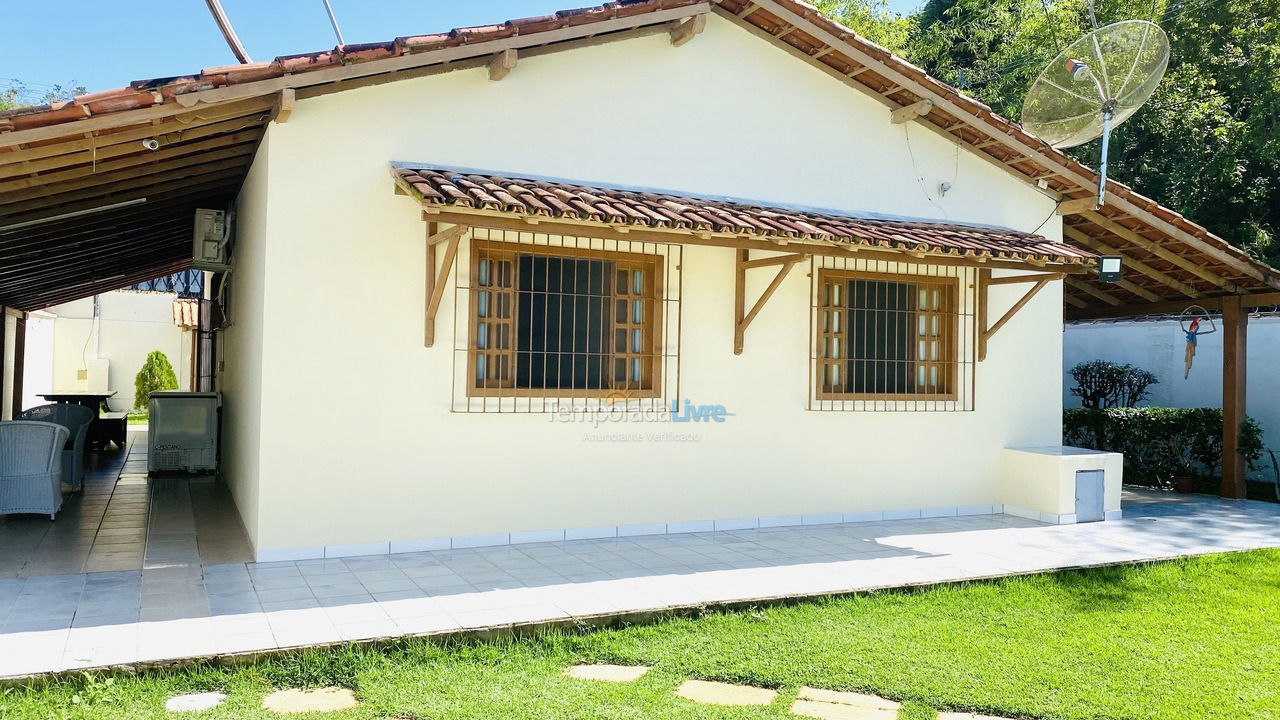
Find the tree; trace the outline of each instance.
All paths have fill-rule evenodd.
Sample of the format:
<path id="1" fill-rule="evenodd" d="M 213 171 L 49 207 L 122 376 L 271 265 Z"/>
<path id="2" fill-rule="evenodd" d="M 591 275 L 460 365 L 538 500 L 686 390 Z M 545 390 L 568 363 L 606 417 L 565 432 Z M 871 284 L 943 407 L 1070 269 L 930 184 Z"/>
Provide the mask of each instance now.
<path id="1" fill-rule="evenodd" d="M 149 353 L 142 367 L 135 378 L 135 388 L 134 407 L 138 409 L 149 407 L 149 396 L 150 392 L 178 389 L 178 382 L 174 371 L 167 357 L 162 351 L 155 350 Z"/>
<path id="2" fill-rule="evenodd" d="M 1280 264 L 1280 0 L 1097 0 L 1094 9 L 1099 25 L 1126 19 L 1150 19 L 1162 26 L 1171 39 L 1171 59 L 1166 76 L 1148 104 L 1112 135 L 1110 176 L 1175 209 L 1258 258 L 1276 265 Z M 866 11 L 877 6 L 868 0 L 820 3 L 820 9 L 874 38 L 876 33 L 896 37 L 905 22 L 908 35 L 902 45 L 889 48 L 1013 120 L 1019 119 L 1023 96 L 1042 67 L 1075 38 L 1092 29 L 1086 0 L 931 0 L 908 19 Z M 1091 167 L 1098 165 L 1098 140 L 1066 151 Z"/>
<path id="3" fill-rule="evenodd" d="M 43 91 L 32 90 L 26 83 L 18 80 L 12 80 L 0 85 L 0 110 L 4 110 L 33 105 L 50 104 L 67 101 L 76 96 L 87 93 L 83 86 L 66 86 L 58 84 L 49 86 Z"/>

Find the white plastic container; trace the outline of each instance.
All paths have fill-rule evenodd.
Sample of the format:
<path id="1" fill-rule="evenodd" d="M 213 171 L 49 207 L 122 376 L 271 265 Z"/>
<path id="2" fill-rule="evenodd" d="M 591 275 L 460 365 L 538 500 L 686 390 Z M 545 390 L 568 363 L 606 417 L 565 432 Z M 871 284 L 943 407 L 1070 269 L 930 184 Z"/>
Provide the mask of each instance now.
<path id="1" fill-rule="evenodd" d="M 215 472 L 217 468 L 221 398 L 219 393 L 165 391 L 149 393 L 149 408 L 148 437 L 149 443 L 148 472 Z"/>

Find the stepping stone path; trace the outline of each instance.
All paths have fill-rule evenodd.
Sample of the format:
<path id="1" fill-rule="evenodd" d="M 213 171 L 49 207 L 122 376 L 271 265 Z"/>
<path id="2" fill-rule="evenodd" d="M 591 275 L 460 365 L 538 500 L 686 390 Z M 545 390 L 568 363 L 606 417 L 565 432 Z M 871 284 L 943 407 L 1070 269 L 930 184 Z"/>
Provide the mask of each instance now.
<path id="1" fill-rule="evenodd" d="M 227 697 L 224 693 L 216 692 L 179 695 L 169 698 L 165 703 L 165 709 L 173 713 L 196 712 L 207 710 L 217 706 Z"/>
<path id="2" fill-rule="evenodd" d="M 651 669 L 647 666 L 628 666 L 605 664 L 571 666 L 564 671 L 566 675 L 573 678 L 620 683 L 632 682 L 643 676 Z"/>
<path id="3" fill-rule="evenodd" d="M 354 708 L 357 704 L 353 691 L 345 688 L 328 687 L 314 690 L 280 690 L 263 697 L 262 708 L 283 714 L 289 714 L 313 712 L 329 712 Z"/>
<path id="4" fill-rule="evenodd" d="M 823 720 L 897 720 L 900 707 L 899 703 L 876 696 L 850 692 L 839 692 L 802 686 L 791 708 L 791 714 Z"/>
<path id="5" fill-rule="evenodd" d="M 695 680 L 687 680 L 676 691 L 677 696 L 700 703 L 727 706 L 765 706 L 771 704 L 778 694 L 775 690 L 742 685 Z"/>

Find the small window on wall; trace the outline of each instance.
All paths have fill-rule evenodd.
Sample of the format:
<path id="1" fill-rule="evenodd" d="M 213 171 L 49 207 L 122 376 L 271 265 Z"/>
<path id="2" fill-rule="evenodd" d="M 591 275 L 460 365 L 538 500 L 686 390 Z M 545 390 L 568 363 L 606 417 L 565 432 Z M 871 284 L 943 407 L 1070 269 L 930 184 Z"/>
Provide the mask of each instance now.
<path id="1" fill-rule="evenodd" d="M 506 243 L 477 241 L 472 253 L 471 328 L 468 356 L 470 396 L 602 397 L 625 393 L 626 397 L 657 397 L 662 366 L 660 258 L 654 256 L 558 247 L 539 248 Z"/>
<path id="2" fill-rule="evenodd" d="M 960 349 L 958 279 L 954 277 L 935 277 L 822 270 L 819 274 L 817 324 L 817 398 L 828 400 L 955 400 L 960 382 Z"/>

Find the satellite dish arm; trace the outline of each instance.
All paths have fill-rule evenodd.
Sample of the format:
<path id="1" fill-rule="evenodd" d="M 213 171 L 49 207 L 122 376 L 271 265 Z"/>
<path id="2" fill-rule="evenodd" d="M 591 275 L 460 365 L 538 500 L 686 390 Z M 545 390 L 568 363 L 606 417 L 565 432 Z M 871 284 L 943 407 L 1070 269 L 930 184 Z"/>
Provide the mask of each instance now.
<path id="1" fill-rule="evenodd" d="M 219 0 L 206 0 L 206 4 L 217 25 L 230 49 L 241 64 L 248 64 L 253 62 L 235 32 L 221 5 Z"/>
<path id="2" fill-rule="evenodd" d="M 1101 137 L 1101 157 L 1099 167 L 1099 182 L 1097 196 L 1097 204 L 1100 208 L 1105 203 L 1105 195 L 1107 179 L 1109 146 L 1109 141 L 1112 128 L 1112 124 L 1115 114 L 1115 100 L 1107 100 L 1103 106 L 1103 129 Z"/>

